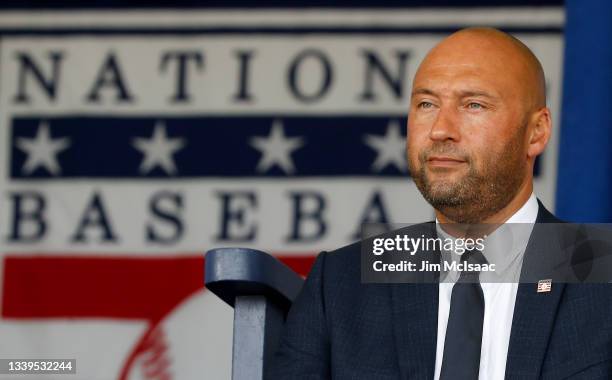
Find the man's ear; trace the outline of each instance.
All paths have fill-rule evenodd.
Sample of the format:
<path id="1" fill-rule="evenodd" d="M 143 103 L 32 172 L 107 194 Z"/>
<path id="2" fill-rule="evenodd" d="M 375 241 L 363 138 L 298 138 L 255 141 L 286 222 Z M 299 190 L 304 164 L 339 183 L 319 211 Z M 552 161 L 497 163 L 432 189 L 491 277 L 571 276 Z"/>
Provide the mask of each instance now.
<path id="1" fill-rule="evenodd" d="M 552 130 L 552 124 L 550 108 L 544 107 L 535 112 L 530 119 L 529 128 L 528 126 L 527 155 L 530 158 L 534 158 L 543 152 L 551 136 Z"/>

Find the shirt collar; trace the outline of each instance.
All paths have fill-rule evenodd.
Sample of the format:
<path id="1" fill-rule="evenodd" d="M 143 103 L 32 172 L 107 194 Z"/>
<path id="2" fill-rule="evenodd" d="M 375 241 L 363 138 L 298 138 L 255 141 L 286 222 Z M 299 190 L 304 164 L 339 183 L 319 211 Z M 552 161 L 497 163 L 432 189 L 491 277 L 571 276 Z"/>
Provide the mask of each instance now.
<path id="1" fill-rule="evenodd" d="M 522 207 L 504 223 L 525 223 L 532 224 L 536 222 L 538 212 L 539 208 L 538 204 L 537 199 L 534 193 L 532 192 L 529 198 Z"/>
<path id="2" fill-rule="evenodd" d="M 482 252 L 488 263 L 495 264 L 495 274 L 499 276 L 504 276 L 507 270 L 514 262 L 522 260 L 525 251 L 535 222 L 536 222 L 539 206 L 535 195 L 533 192 L 520 209 L 513 214 L 503 225 L 498 228 L 484 240 L 484 250 Z M 438 227 L 437 230 L 439 236 L 443 238 L 451 237 Z M 436 217 L 436 226 L 440 224 Z M 452 255 L 455 260 L 459 255 Z M 448 254 L 446 251 L 441 254 Z"/>

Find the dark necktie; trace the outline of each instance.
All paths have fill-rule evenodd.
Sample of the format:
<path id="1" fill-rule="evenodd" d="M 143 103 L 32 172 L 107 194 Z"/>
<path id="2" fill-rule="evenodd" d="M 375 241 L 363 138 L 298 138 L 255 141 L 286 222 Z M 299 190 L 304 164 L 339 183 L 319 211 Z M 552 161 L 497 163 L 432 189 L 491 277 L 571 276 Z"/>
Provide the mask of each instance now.
<path id="1" fill-rule="evenodd" d="M 485 303 L 484 296 L 479 280 L 479 272 L 472 272 L 462 271 L 458 281 L 453 287 L 448 322 L 446 331 L 440 380 L 477 380 L 479 375 L 480 357 Z M 486 260 L 480 251 L 473 250 L 464 252 L 461 262 L 486 264 Z"/>

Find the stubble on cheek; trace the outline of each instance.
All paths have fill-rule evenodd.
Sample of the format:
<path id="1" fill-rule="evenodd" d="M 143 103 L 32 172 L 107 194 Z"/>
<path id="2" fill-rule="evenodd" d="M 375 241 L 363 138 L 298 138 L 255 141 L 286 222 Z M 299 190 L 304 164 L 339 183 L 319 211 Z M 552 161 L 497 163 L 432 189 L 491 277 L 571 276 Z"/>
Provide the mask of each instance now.
<path id="1" fill-rule="evenodd" d="M 497 154 L 489 150 L 480 152 L 482 160 L 475 160 L 475 152 L 468 153 L 454 146 L 442 143 L 436 147 L 436 144 L 409 155 L 409 169 L 415 183 L 426 200 L 435 208 L 455 221 L 462 223 L 473 223 L 478 222 L 493 214 L 506 205 L 521 185 L 523 177 L 522 173 L 524 163 L 520 158 L 520 140 L 514 138 Z M 427 158 L 434 154 L 450 155 L 454 157 L 460 157 L 466 162 L 459 167 L 450 169 L 433 169 L 427 167 Z"/>

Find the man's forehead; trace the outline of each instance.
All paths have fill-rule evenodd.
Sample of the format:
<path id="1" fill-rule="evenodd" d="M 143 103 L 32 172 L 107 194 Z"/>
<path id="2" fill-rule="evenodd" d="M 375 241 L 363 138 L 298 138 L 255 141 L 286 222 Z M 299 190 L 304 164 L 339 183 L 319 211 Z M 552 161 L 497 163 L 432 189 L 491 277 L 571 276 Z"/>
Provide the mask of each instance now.
<path id="1" fill-rule="evenodd" d="M 415 80 L 426 80 L 433 77 L 446 77 L 463 76 L 467 77 L 489 75 L 495 75 L 499 72 L 497 67 L 489 63 L 487 65 L 480 62 L 450 62 L 433 62 L 431 63 L 423 62 L 417 71 L 415 76 Z"/>
<path id="2" fill-rule="evenodd" d="M 500 76 L 498 71 L 485 69 L 479 65 L 473 64 L 462 64 L 460 65 L 446 65 L 432 66 L 419 71 L 415 77 L 413 83 L 412 93 L 435 93 L 444 92 L 467 93 L 484 93 L 495 96 L 509 85 L 504 77 Z"/>
<path id="3" fill-rule="evenodd" d="M 448 52 L 444 51 L 438 52 L 434 51 L 426 57 L 421 63 L 417 71 L 417 77 L 422 73 L 441 75 L 447 74 L 449 75 L 466 73 L 464 74 L 475 73 L 497 75 L 500 70 L 509 71 L 514 71 L 516 63 L 518 63 L 513 57 L 497 52 L 489 52 L 480 50 L 466 49 L 463 51 L 458 51 Z"/>
<path id="4" fill-rule="evenodd" d="M 476 85 L 464 85 L 453 87 L 447 87 L 431 86 L 433 87 L 420 86 L 414 87 L 411 95 L 416 96 L 420 95 L 440 97 L 444 96 L 467 97 L 478 97 L 487 98 L 492 100 L 496 100 L 500 98 L 500 94 L 493 89 Z"/>

